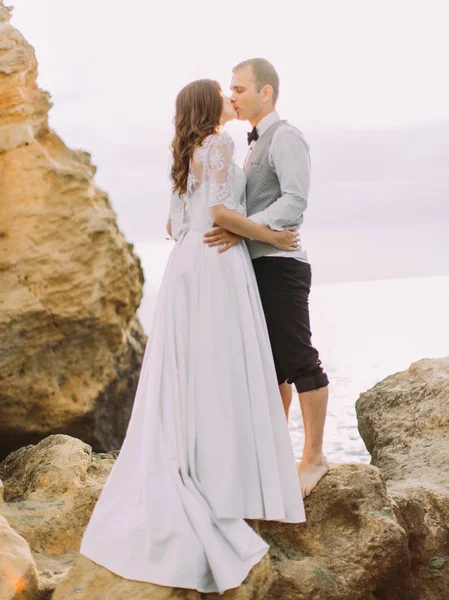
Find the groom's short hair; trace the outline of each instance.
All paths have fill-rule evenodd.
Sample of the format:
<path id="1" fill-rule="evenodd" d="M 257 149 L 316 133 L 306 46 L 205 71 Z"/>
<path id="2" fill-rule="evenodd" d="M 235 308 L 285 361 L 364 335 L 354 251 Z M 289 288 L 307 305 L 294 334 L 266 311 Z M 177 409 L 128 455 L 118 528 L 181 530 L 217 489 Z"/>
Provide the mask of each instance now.
<path id="1" fill-rule="evenodd" d="M 267 84 L 271 85 L 273 92 L 273 105 L 275 105 L 277 101 L 279 93 L 279 87 L 280 81 L 278 73 L 272 64 L 267 60 L 263 58 L 252 58 L 244 61 L 236 65 L 232 70 L 234 72 L 240 69 L 248 66 L 252 67 L 255 79 L 257 90 L 259 91 Z"/>

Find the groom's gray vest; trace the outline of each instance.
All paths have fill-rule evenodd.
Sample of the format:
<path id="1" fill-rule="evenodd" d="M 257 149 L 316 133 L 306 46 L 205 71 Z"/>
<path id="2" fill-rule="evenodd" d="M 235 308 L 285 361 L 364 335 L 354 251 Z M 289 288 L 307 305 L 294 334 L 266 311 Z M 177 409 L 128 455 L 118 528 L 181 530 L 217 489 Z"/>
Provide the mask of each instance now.
<path id="1" fill-rule="evenodd" d="M 246 204 L 248 217 L 268 208 L 274 202 L 280 198 L 282 193 L 278 178 L 276 174 L 271 168 L 268 159 L 269 150 L 273 136 L 278 128 L 287 123 L 284 119 L 274 123 L 261 135 L 249 157 L 245 167 L 246 179 Z M 276 254 L 283 251 L 270 244 L 256 240 L 247 239 L 246 244 L 252 259 L 258 258 L 272 254 Z M 290 223 L 293 225 L 298 225 L 301 223 Z M 302 223 L 302 215 L 300 220 Z"/>
<path id="2" fill-rule="evenodd" d="M 287 123 L 287 120 L 279 120 L 272 124 L 259 138 L 249 157 L 245 170 L 247 179 L 246 188 L 246 193 L 247 215 L 250 216 L 265 209 L 281 197 L 281 190 L 278 178 L 269 165 L 269 150 L 272 139 L 275 132 L 279 127 Z M 281 252 L 281 250 L 270 244 L 260 241 L 247 239 L 246 242 L 252 259 Z"/>

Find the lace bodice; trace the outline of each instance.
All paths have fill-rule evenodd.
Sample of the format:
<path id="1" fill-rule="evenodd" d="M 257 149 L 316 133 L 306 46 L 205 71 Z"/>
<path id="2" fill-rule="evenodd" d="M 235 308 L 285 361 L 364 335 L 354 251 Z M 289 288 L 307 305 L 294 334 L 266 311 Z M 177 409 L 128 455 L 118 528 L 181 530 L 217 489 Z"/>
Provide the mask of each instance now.
<path id="1" fill-rule="evenodd" d="M 210 208 L 220 204 L 246 215 L 245 191 L 246 179 L 243 170 L 234 163 L 234 142 L 227 132 L 209 135 L 195 151 L 191 163 L 188 179 L 186 193 L 181 196 L 173 194 L 171 199 L 169 216 L 172 222 L 172 237 L 177 240 L 182 230 L 206 230 L 211 227 L 213 223 L 210 214 Z"/>

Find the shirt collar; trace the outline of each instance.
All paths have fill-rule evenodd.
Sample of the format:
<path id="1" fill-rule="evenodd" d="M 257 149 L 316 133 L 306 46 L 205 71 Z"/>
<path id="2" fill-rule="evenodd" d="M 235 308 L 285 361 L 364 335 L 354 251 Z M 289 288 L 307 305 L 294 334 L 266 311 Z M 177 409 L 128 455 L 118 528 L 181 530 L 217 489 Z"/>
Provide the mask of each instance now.
<path id="1" fill-rule="evenodd" d="M 277 111 L 273 111 L 268 114 L 260 120 L 256 127 L 257 132 L 259 136 L 262 136 L 269 127 L 274 123 L 280 120 L 280 117 Z"/>

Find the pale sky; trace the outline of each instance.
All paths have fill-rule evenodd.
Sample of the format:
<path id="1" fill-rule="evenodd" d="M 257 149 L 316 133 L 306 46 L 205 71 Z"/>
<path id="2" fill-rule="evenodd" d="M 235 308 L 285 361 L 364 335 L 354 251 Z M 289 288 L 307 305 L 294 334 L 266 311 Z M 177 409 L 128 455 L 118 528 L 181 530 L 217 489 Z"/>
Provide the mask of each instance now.
<path id="1" fill-rule="evenodd" d="M 446 75 L 449 46 L 447 31 L 447 2 L 431 0 L 421 1 L 383 0 L 372 2 L 362 0 L 294 1 L 281 0 L 268 2 L 249 0 L 234 3 L 205 0 L 149 2 L 145 0 L 79 0 L 72 2 L 57 0 L 11 0 L 15 7 L 13 21 L 37 50 L 40 66 L 40 84 L 51 92 L 56 104 L 53 114 L 55 123 L 66 112 L 79 106 L 87 118 L 86 103 L 94 111 L 103 110 L 95 117 L 133 124 L 143 121 L 152 125 L 169 121 L 172 117 L 174 96 L 184 84 L 196 78 L 209 77 L 218 79 L 226 91 L 230 80 L 230 69 L 236 63 L 251 56 L 262 56 L 272 61 L 280 73 L 282 85 L 279 109 L 291 119 L 318 126 L 345 125 L 352 127 L 395 125 L 449 119 L 449 88 Z"/>
<path id="2" fill-rule="evenodd" d="M 274 63 L 282 79 L 278 109 L 282 117 L 302 129 L 312 148 L 312 187 L 304 227 L 309 228 L 375 225 L 390 227 L 403 221 L 421 226 L 423 220 L 441 224 L 449 214 L 447 164 L 449 149 L 449 85 L 446 73 L 449 44 L 446 1 L 352 0 L 255 2 L 250 0 L 234 3 L 203 0 L 151 2 L 147 0 L 75 0 L 9 0 L 14 6 L 12 22 L 35 48 L 39 64 L 39 86 L 50 92 L 54 105 L 50 112 L 50 124 L 68 146 L 89 151 L 97 168 L 96 183 L 108 192 L 122 229 L 130 242 L 164 239 L 170 189 L 168 169 L 175 95 L 189 81 L 203 77 L 216 78 L 228 94 L 232 66 L 244 59 L 260 55 Z M 244 160 L 247 123 L 230 123 L 229 130 L 236 142 L 238 163 Z M 334 248 L 322 260 L 330 264 Z M 427 262 L 432 264 L 432 251 L 427 248 Z M 435 246 L 435 256 L 442 254 Z"/>

